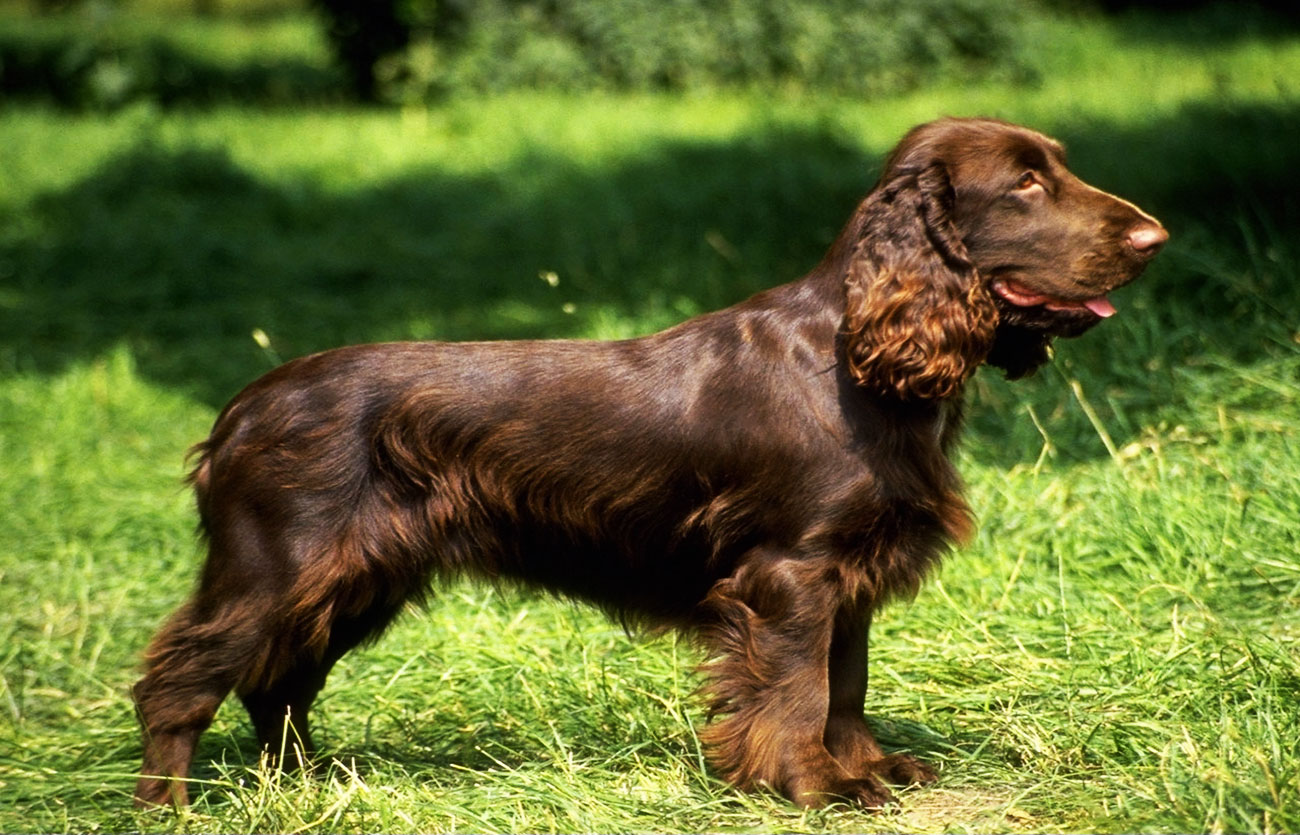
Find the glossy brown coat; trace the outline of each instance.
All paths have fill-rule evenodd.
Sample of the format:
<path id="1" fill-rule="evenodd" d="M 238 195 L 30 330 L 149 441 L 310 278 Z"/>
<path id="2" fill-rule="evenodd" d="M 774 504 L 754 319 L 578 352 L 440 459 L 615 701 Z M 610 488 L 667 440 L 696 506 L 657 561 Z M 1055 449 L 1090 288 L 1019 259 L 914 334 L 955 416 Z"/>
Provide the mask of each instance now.
<path id="1" fill-rule="evenodd" d="M 741 787 L 766 786 L 805 806 L 843 799 L 877 807 L 892 797 L 883 783 L 930 781 L 934 772 L 907 754 L 885 755 L 862 718 L 871 612 L 892 596 L 912 594 L 948 544 L 968 538 L 973 524 L 949 455 L 960 427 L 962 386 L 986 358 L 1019 377 L 1043 362 L 1052 336 L 1078 334 L 1098 320 L 1096 298 L 1135 277 L 1166 236 L 1154 219 L 1070 176 L 1057 143 L 1031 131 L 991 120 L 941 120 L 908 133 L 824 260 L 805 278 L 654 335 L 618 342 L 405 343 L 344 348 L 291 361 L 250 385 L 227 406 L 198 450 L 192 478 L 209 553 L 196 592 L 153 639 L 135 695 L 145 735 L 139 803 L 187 802 L 185 778 L 197 738 L 232 689 L 246 705 L 262 745 L 279 752 L 287 714 L 311 755 L 307 711 L 339 656 L 380 633 L 408 600 L 427 598 L 433 577 L 458 575 L 528 583 L 588 600 L 632 622 L 687 628 L 709 652 L 707 698 L 714 721 L 703 733 L 715 769 Z"/>

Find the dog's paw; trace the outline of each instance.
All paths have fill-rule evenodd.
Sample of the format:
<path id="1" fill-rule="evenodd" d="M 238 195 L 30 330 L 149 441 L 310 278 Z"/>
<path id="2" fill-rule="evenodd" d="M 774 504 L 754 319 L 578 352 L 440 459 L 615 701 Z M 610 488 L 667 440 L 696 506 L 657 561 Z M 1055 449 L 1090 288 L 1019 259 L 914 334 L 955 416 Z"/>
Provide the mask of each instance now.
<path id="1" fill-rule="evenodd" d="M 870 776 L 857 778 L 847 782 L 832 792 L 827 802 L 833 802 L 841 800 L 870 809 L 880 809 L 897 803 L 897 799 L 881 780 Z"/>
<path id="2" fill-rule="evenodd" d="M 923 785 L 935 782 L 939 777 L 933 768 L 919 759 L 907 754 L 893 754 L 869 764 L 870 771 L 895 785 Z"/>
<path id="3" fill-rule="evenodd" d="M 792 790 L 789 794 L 790 800 L 805 808 L 816 808 L 835 803 L 850 803 L 870 809 L 880 809 L 895 803 L 896 799 L 882 781 L 874 776 L 869 775 L 858 778 L 837 780 L 815 789 L 799 788 Z"/>

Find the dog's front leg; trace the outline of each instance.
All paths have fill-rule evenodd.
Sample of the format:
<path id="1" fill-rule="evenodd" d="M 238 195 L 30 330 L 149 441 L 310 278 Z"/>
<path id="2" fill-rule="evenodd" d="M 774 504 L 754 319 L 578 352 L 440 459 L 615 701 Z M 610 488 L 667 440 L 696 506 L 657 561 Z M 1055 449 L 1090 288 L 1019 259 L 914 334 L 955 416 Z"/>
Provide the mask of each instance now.
<path id="1" fill-rule="evenodd" d="M 743 788 L 767 785 L 801 806 L 819 806 L 842 799 L 877 808 L 891 801 L 893 797 L 877 776 L 867 771 L 850 772 L 827 750 L 825 737 L 830 707 L 829 659 L 837 614 L 845 602 L 846 588 L 834 563 L 818 558 L 755 553 L 747 556 L 735 574 L 715 584 L 704 604 L 709 621 L 703 635 L 714 659 L 706 665 L 710 714 L 724 717 L 703 732 L 713 765 L 727 778 Z"/>
<path id="2" fill-rule="evenodd" d="M 868 679 L 868 636 L 872 615 L 868 605 L 845 604 L 835 619 L 829 656 L 830 705 L 825 740 L 828 750 L 850 773 L 861 775 L 872 774 L 899 785 L 931 783 L 938 778 L 928 765 L 907 754 L 885 754 L 866 724 L 863 711 Z"/>

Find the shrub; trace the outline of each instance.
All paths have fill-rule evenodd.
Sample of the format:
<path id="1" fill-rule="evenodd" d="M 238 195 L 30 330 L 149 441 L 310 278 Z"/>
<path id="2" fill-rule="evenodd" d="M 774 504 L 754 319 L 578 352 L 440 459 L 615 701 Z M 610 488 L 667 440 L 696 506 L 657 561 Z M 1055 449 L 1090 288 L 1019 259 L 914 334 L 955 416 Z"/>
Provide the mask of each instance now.
<path id="1" fill-rule="evenodd" d="M 402 0 L 374 0 L 358 15 L 358 0 L 316 0 L 329 17 L 339 59 L 348 64 L 360 94 L 395 100 L 417 99 L 453 90 L 478 91 L 542 87 L 565 89 L 680 89 L 699 86 L 782 85 L 864 94 L 899 92 L 945 74 L 1023 73 L 1021 23 L 1033 10 L 1029 0 L 672 0 Z M 376 55 L 375 45 L 394 45 Z"/>

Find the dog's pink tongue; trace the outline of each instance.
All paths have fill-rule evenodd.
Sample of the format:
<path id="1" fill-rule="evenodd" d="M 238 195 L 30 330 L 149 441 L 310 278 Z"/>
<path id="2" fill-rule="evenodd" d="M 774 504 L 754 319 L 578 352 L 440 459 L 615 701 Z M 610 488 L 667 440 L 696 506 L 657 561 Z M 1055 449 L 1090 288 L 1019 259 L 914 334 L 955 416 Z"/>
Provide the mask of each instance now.
<path id="1" fill-rule="evenodd" d="M 1084 306 L 1096 315 L 1102 318 L 1107 318 L 1116 314 L 1116 309 L 1110 301 L 1104 296 L 1100 296 L 1084 302 Z"/>

